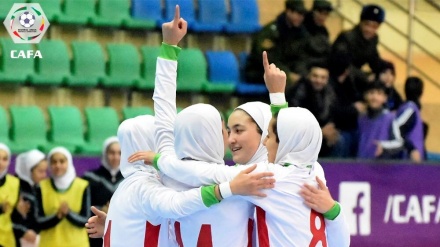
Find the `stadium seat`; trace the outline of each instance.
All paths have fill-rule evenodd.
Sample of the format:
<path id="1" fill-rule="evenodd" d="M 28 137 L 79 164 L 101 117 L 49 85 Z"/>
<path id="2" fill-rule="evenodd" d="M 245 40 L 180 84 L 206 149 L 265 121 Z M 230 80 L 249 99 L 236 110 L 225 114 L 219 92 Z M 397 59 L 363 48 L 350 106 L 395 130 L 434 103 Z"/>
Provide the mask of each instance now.
<path id="1" fill-rule="evenodd" d="M 192 30 L 196 32 L 222 32 L 227 22 L 227 17 L 226 6 L 225 1 L 213 0 L 203 0 L 198 2 L 198 17 L 197 22 L 193 24 Z"/>
<path id="2" fill-rule="evenodd" d="M 189 30 L 192 30 L 194 23 L 196 22 L 195 13 L 194 1 L 192 0 L 165 0 L 165 21 L 171 21 L 174 17 L 175 10 L 175 6 L 178 4 L 180 8 L 180 13 L 181 17 L 185 19 L 185 21 L 187 21 Z"/>
<path id="3" fill-rule="evenodd" d="M 107 69 L 107 75 L 102 81 L 102 85 L 105 87 L 131 87 L 138 83 L 140 79 L 140 71 L 141 67 L 139 55 L 136 47 L 130 44 L 108 44 L 107 47 L 108 56 Z"/>
<path id="4" fill-rule="evenodd" d="M 63 13 L 58 19 L 59 22 L 63 24 L 85 25 L 91 22 L 92 19 L 96 16 L 95 11 L 96 0 L 64 0 Z"/>
<path id="5" fill-rule="evenodd" d="M 236 93 L 239 95 L 258 95 L 267 94 L 268 92 L 266 86 L 263 84 L 254 84 L 250 82 L 245 82 L 244 79 L 244 70 L 246 65 L 248 54 L 245 52 L 241 52 L 238 57 L 239 57 L 240 74 L 241 74 L 239 83 L 236 86 Z"/>
<path id="6" fill-rule="evenodd" d="M 203 85 L 207 83 L 207 63 L 205 57 L 200 49 L 192 48 L 182 49 L 178 59 L 177 80 L 177 91 L 184 92 L 202 92 Z"/>
<path id="7" fill-rule="evenodd" d="M 206 56 L 208 64 L 209 78 L 208 76 L 209 82 L 204 85 L 204 91 L 208 93 L 233 93 L 238 82 L 239 78 L 239 66 L 236 58 L 234 54 L 230 51 L 206 51 Z"/>
<path id="8" fill-rule="evenodd" d="M 160 27 L 161 24 L 166 21 L 163 18 L 162 1 L 160 0 L 132 0 L 131 12 L 133 19 L 140 19 L 144 20 L 153 21 L 155 22 L 156 27 Z"/>
<path id="9" fill-rule="evenodd" d="M 1 67 L 0 72 L 0 83 L 23 83 L 27 81 L 30 76 L 34 74 L 34 59 L 13 59 L 10 55 L 12 50 L 20 51 L 21 50 L 33 50 L 31 44 L 15 44 L 10 37 L 0 39 L 0 44 L 2 51 L 1 61 L 0 63 Z M 16 56 L 19 54 L 15 54 Z"/>
<path id="10" fill-rule="evenodd" d="M 225 31 L 229 33 L 253 33 L 261 29 L 259 22 L 259 12 L 257 0 L 230 0 L 231 12 L 231 18 L 229 23 L 225 27 Z"/>
<path id="11" fill-rule="evenodd" d="M 92 24 L 96 26 L 121 27 L 137 28 L 152 29 L 156 27 L 156 22 L 153 20 L 136 19 L 132 19 L 130 12 L 130 5 L 131 1 L 125 0 L 98 0 L 97 16 L 92 19 Z"/>
<path id="12" fill-rule="evenodd" d="M 7 15 L 11 9 L 13 5 L 13 4 L 17 2 L 16 0 L 1 0 L 0 3 L 0 16 L 1 20 L 4 20 L 7 16 Z"/>
<path id="13" fill-rule="evenodd" d="M 3 144 L 9 145 L 10 144 L 9 131 L 9 126 L 7 114 L 4 108 L 0 106 L 0 143 L 5 143 Z"/>
<path id="14" fill-rule="evenodd" d="M 143 60 L 142 65 L 142 73 L 141 71 L 142 76 L 141 81 L 140 79 L 136 85 L 135 84 L 136 89 L 143 90 L 152 90 L 154 87 L 155 83 L 156 61 L 160 53 L 160 47 L 158 46 L 142 46 L 141 48 L 142 60 Z"/>
<path id="15" fill-rule="evenodd" d="M 83 119 L 80 111 L 77 107 L 71 106 L 64 106 L 60 107 L 54 106 L 50 106 L 48 109 L 50 120 L 51 127 L 49 131 L 49 139 L 53 146 L 63 146 L 67 148 L 70 152 L 75 153 L 79 153 L 82 149 L 85 144 L 84 138 L 84 134 Z"/>
<path id="16" fill-rule="evenodd" d="M 48 147 L 48 142 L 46 136 L 47 128 L 42 110 L 36 106 L 10 106 L 11 122 L 11 140 L 10 147 L 13 153 L 18 153 L 27 151 L 31 149 L 39 148 L 43 151 L 47 151 Z"/>
<path id="17" fill-rule="evenodd" d="M 49 21 L 50 22 L 57 22 L 58 18 L 62 15 L 61 10 L 61 5 L 62 1 L 60 0 L 31 0 L 28 2 L 33 3 L 39 3 L 44 13 Z"/>
<path id="18" fill-rule="evenodd" d="M 73 57 L 71 64 L 71 69 L 72 75 L 67 81 L 67 85 L 70 86 L 95 87 L 105 76 L 105 63 L 104 54 L 102 49 L 99 43 L 95 42 L 85 42 L 73 41 L 71 44 L 72 49 Z"/>
<path id="19" fill-rule="evenodd" d="M 70 75 L 70 61 L 68 51 L 66 46 L 64 42 L 60 40 L 50 40 L 44 39 L 37 45 L 37 49 L 40 50 L 44 57 L 35 59 L 36 73 L 30 77 L 30 82 L 35 85 L 59 85 L 66 81 Z"/>
<path id="20" fill-rule="evenodd" d="M 154 115 L 154 112 L 152 108 L 147 106 L 143 107 L 125 107 L 122 109 L 123 117 L 124 119 L 133 118 L 140 115 Z"/>
<path id="21" fill-rule="evenodd" d="M 117 113 L 113 108 L 109 107 L 86 107 L 85 110 L 87 129 L 86 139 L 88 144 L 82 151 L 83 154 L 101 154 L 102 145 L 105 139 L 111 136 L 115 136 L 119 125 L 119 121 Z"/>

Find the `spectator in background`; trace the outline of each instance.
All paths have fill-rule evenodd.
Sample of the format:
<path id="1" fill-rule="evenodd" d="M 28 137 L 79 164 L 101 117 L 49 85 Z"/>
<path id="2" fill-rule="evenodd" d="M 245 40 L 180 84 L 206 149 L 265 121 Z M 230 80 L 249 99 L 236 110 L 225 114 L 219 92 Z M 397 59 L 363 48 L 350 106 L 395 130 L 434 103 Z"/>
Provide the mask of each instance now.
<path id="1" fill-rule="evenodd" d="M 334 115 L 333 119 L 335 126 L 339 131 L 344 140 L 344 144 L 341 153 L 341 157 L 356 157 L 357 153 L 358 139 L 359 136 L 358 131 L 358 118 L 360 114 L 364 114 L 366 111 L 366 106 L 362 99 L 362 96 L 356 87 L 356 84 L 353 77 L 350 73 L 350 63 L 348 54 L 341 54 L 337 57 L 334 57 L 329 61 L 330 83 L 336 95 L 336 102 L 334 108 Z"/>
<path id="2" fill-rule="evenodd" d="M 40 246 L 49 247 L 75 247 L 79 246 L 84 247 L 89 247 L 88 235 L 84 226 L 90 216 L 90 189 L 87 181 L 77 177 L 73 163 L 71 153 L 66 149 L 62 147 L 56 147 L 49 152 L 48 156 L 48 160 L 50 171 L 50 178 L 43 180 L 36 189 L 36 197 L 38 202 L 37 213 L 37 221 L 41 230 L 40 233 Z"/>
<path id="3" fill-rule="evenodd" d="M 360 17 L 360 23 L 352 29 L 348 31 L 343 31 L 336 39 L 332 47 L 332 56 L 338 56 L 342 53 L 347 53 L 351 55 L 350 61 L 353 67 L 351 73 L 357 77 L 362 78 L 365 82 L 367 76 L 360 69 L 366 64 L 368 64 L 373 73 L 378 74 L 381 59 L 377 49 L 378 41 L 378 36 L 377 32 L 381 24 L 385 19 L 385 12 L 382 7 L 372 4 L 363 7 Z M 360 85 L 361 90 L 365 89 L 366 85 Z"/>
<path id="4" fill-rule="evenodd" d="M 307 31 L 303 24 L 304 16 L 306 10 L 302 0 L 286 0 L 285 5 L 286 9 L 272 22 L 266 25 L 253 39 L 252 48 L 246 64 L 245 75 L 247 81 L 252 82 L 260 83 L 264 84 L 263 76 L 264 72 L 261 54 L 264 50 L 268 52 L 269 60 L 274 63 L 282 70 L 286 72 L 288 82 L 293 83 L 299 80 L 299 78 L 307 73 L 304 63 L 304 48 L 308 35 Z"/>
<path id="5" fill-rule="evenodd" d="M 385 85 L 387 97 L 386 108 L 390 110 L 390 111 L 394 111 L 398 109 L 401 105 L 403 102 L 401 97 L 394 87 L 395 80 L 396 78 L 395 73 L 395 69 L 394 64 L 388 61 L 383 60 L 380 65 L 378 72 L 376 76 L 376 79 L 381 81 Z"/>
<path id="6" fill-rule="evenodd" d="M 18 178 L 7 174 L 10 163 L 11 155 L 10 149 L 4 144 L 0 142 L 0 246 L 10 247 L 20 246 L 18 239 L 22 238 L 31 243 L 35 243 L 36 238 L 36 234 L 34 231 L 27 229 L 21 224 L 20 217 L 17 218 L 17 215 L 27 215 L 29 208 L 28 204 L 19 196 L 20 192 L 20 182 Z"/>
<path id="7" fill-rule="evenodd" d="M 366 159 L 383 158 L 389 158 L 391 157 L 386 157 L 377 151 L 377 146 L 380 141 L 391 140 L 392 129 L 392 125 L 395 115 L 383 107 L 387 99 L 385 91 L 385 87 L 381 81 L 374 81 L 368 85 L 364 93 L 364 97 L 367 104 L 367 112 L 359 116 L 359 133 L 360 137 L 359 139 L 358 158 Z"/>
<path id="8" fill-rule="evenodd" d="M 110 200 L 117 187 L 123 178 L 119 168 L 120 163 L 121 151 L 118 138 L 115 136 L 106 139 L 103 144 L 101 163 L 101 166 L 96 170 L 85 173 L 83 178 L 89 181 L 91 192 L 91 205 L 92 205 L 107 213 Z M 90 244 L 91 247 L 102 247 L 103 242 L 101 238 L 89 238 Z"/>
<path id="9" fill-rule="evenodd" d="M 35 212 L 37 205 L 35 194 L 35 188 L 39 183 L 41 181 L 47 177 L 47 172 L 48 166 L 45 158 L 45 154 L 36 149 L 34 149 L 27 152 L 19 154 L 16 159 L 15 171 L 20 180 L 20 197 L 24 199 L 28 213 L 26 214 L 17 214 L 17 218 L 20 219 L 20 225 L 24 226 L 23 229 L 32 231 L 38 234 L 39 230 L 35 216 Z M 38 239 L 36 243 L 30 243 L 24 239 L 16 240 L 21 242 L 21 246 L 38 246 Z"/>
<path id="10" fill-rule="evenodd" d="M 325 23 L 330 13 L 333 9 L 331 3 L 325 0 L 314 0 L 312 10 L 308 12 L 305 16 L 304 21 L 304 25 L 308 32 L 309 36 L 305 46 L 306 57 L 307 65 L 310 64 L 319 62 L 320 63 L 326 63 L 329 55 L 330 55 L 331 46 L 330 42 L 329 33 L 325 25 Z"/>
<path id="11" fill-rule="evenodd" d="M 399 158 L 408 159 L 409 157 L 412 161 L 420 163 L 425 158 L 424 135 L 424 127 L 420 112 L 421 106 L 420 101 L 423 91 L 423 81 L 417 77 L 408 77 L 405 83 L 405 88 L 406 102 L 401 105 L 397 111 L 393 130 L 395 139 L 390 141 L 379 141 L 377 153 L 391 153 L 395 150 L 401 150 Z"/>
<path id="12" fill-rule="evenodd" d="M 309 74 L 307 78 L 303 78 L 295 85 L 289 89 L 286 90 L 286 99 L 290 106 L 301 107 L 308 109 L 317 119 L 322 129 L 323 135 L 322 148 L 321 146 L 320 156 L 340 156 L 340 151 L 343 141 L 333 122 L 333 114 L 336 97 L 332 87 L 328 84 L 329 76 L 329 70 L 325 64 L 313 64 L 311 66 Z"/>

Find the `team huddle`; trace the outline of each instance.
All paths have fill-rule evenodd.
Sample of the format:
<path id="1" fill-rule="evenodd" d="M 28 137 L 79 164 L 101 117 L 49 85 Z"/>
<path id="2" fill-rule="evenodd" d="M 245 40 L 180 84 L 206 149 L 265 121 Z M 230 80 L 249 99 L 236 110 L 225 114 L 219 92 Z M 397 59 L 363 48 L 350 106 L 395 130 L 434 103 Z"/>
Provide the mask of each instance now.
<path id="1" fill-rule="evenodd" d="M 324 171 L 317 161 L 322 141 L 322 133 L 316 118 L 307 110 L 299 107 L 289 108 L 284 97 L 286 74 L 268 61 L 267 54 L 263 52 L 264 78 L 270 95 L 271 105 L 258 102 L 249 102 L 236 108 L 227 121 L 227 129 L 217 108 L 207 104 L 198 104 L 187 107 L 176 115 L 176 96 L 177 60 L 180 49 L 177 45 L 187 32 L 187 23 L 180 16 L 179 6 L 176 6 L 175 19 L 162 25 L 163 41 L 157 62 L 155 86 L 153 97 L 155 116 L 141 116 L 122 121 L 117 134 L 121 148 L 120 170 L 124 178 L 110 200 L 108 215 L 92 207 L 96 215 L 90 218 L 86 226 L 89 237 L 103 237 L 105 247 L 126 246 L 277 246 L 349 246 L 350 242 L 348 227 L 339 203 L 335 202 L 326 188 Z M 228 143 L 236 166 L 226 166 L 223 159 Z"/>

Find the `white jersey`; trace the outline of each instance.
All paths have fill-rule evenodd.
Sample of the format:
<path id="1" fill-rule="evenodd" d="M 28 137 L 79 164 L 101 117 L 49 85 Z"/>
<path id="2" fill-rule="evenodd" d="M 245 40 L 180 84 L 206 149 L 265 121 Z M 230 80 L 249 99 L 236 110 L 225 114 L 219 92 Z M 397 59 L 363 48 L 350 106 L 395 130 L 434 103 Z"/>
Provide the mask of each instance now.
<path id="1" fill-rule="evenodd" d="M 260 240 L 258 246 L 320 246 L 349 246 L 349 234 L 342 213 L 337 217 L 342 220 L 327 221 L 331 224 L 338 224 L 334 231 L 331 245 L 327 245 L 327 238 L 325 232 L 325 221 L 321 215 L 311 211 L 304 203 L 298 192 L 305 182 L 316 185 L 314 170 L 306 173 L 301 172 L 293 166 L 287 167 L 263 163 L 258 166 L 259 171 L 269 170 L 273 171 L 277 180 L 276 188 L 266 192 L 269 196 L 265 198 L 242 197 L 243 201 L 248 201 L 262 208 L 258 210 L 259 227 L 258 236 Z M 180 161 L 175 157 L 173 148 L 174 140 L 172 127 L 176 116 L 175 96 L 176 84 L 176 74 L 177 62 L 158 58 L 155 90 L 153 98 L 155 102 L 156 126 L 156 144 L 160 153 L 169 155 L 159 159 L 159 165 L 162 172 L 181 182 L 194 187 L 204 184 L 220 183 L 232 180 L 241 169 L 245 169 L 248 166 L 233 167 L 197 161 Z M 218 212 L 210 214 L 213 209 L 180 219 L 176 230 L 177 241 L 186 246 L 247 246 L 239 242 L 233 244 L 226 241 L 230 239 L 243 239 L 243 231 L 237 231 L 225 217 L 234 213 L 243 212 L 243 207 L 233 210 L 229 209 L 221 210 L 223 202 L 216 206 Z M 252 214 L 252 210 L 240 216 L 242 229 Z M 198 245 L 202 240 L 198 236 L 208 236 L 211 232 L 211 242 Z M 220 222 L 224 222 L 225 226 L 218 228 L 213 228 L 211 223 L 220 226 Z M 184 223 L 189 225 L 187 230 L 182 229 Z M 222 238 L 215 238 L 218 234 Z M 263 215 L 262 210 L 267 211 Z M 250 235 L 248 230 L 246 236 Z"/>
<path id="2" fill-rule="evenodd" d="M 208 247 L 212 246 L 219 247 L 223 246 L 245 247 L 252 243 L 251 239 L 253 222 L 248 219 L 253 217 L 254 205 L 247 201 L 236 198 L 224 199 L 220 204 L 213 205 L 209 210 L 202 211 L 179 219 L 173 223 L 176 239 L 180 246 L 190 247 L 193 246 L 199 246 Z M 176 107 L 175 103 L 176 91 L 176 74 L 177 62 L 170 60 L 158 58 L 156 68 L 156 84 L 153 98 L 155 102 L 156 132 L 161 134 L 156 134 L 156 146 L 159 152 L 174 155 L 174 144 L 173 125 L 176 115 Z M 190 187 L 169 180 L 165 176 L 163 180 L 165 185 L 179 190 L 183 190 L 189 188 L 199 187 L 198 183 L 184 183 Z M 226 164 L 213 164 L 211 165 L 222 166 Z M 206 162 L 199 162 L 203 164 Z"/>
<path id="3" fill-rule="evenodd" d="M 349 232 L 342 209 L 338 216 L 333 220 L 324 220 L 323 216 L 313 211 L 304 204 L 304 201 L 299 194 L 300 189 L 304 183 L 312 184 L 317 186 L 315 179 L 316 174 L 314 170 L 305 171 L 305 169 L 298 169 L 293 165 L 286 167 L 278 165 L 263 163 L 259 163 L 255 172 L 270 171 L 274 173 L 276 181 L 275 188 L 263 191 L 268 195 L 264 198 L 252 197 L 239 197 L 250 202 L 257 206 L 257 246 L 263 247 L 272 246 L 278 247 L 279 246 L 321 246 L 338 247 L 349 246 L 350 240 Z M 203 164 L 199 162 L 189 161 L 183 162 L 171 156 L 161 156 L 158 161 L 158 166 L 162 172 L 182 182 L 190 184 L 205 184 L 220 183 L 232 180 L 242 169 L 246 169 L 249 165 L 232 167 Z"/>
<path id="4" fill-rule="evenodd" d="M 139 171 L 123 180 L 112 197 L 105 225 L 104 247 L 111 247 L 142 246 L 154 247 L 159 246 L 167 247 L 172 245 L 167 234 L 168 225 L 162 226 L 160 224 L 167 222 L 166 218 L 178 218 L 207 208 L 203 202 L 201 195 L 201 189 L 199 188 L 183 192 L 177 192 L 164 186 L 155 175 Z M 159 229 L 162 235 L 159 238 Z M 165 226 L 167 229 L 160 229 Z"/>

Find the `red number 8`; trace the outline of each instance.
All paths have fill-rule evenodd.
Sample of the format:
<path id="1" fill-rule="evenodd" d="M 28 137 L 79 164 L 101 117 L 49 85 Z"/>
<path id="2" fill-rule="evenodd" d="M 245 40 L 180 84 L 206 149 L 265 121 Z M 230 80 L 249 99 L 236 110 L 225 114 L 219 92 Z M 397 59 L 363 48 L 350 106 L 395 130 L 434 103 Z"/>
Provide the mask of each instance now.
<path id="1" fill-rule="evenodd" d="M 327 247 L 327 243 L 325 231 L 325 223 L 323 215 L 313 210 L 311 210 L 310 219 L 310 229 L 313 236 L 311 241 L 309 245 L 309 247 L 314 247 L 321 241 L 323 247 Z M 318 230 L 316 225 L 318 219 L 320 223 L 320 227 Z"/>

